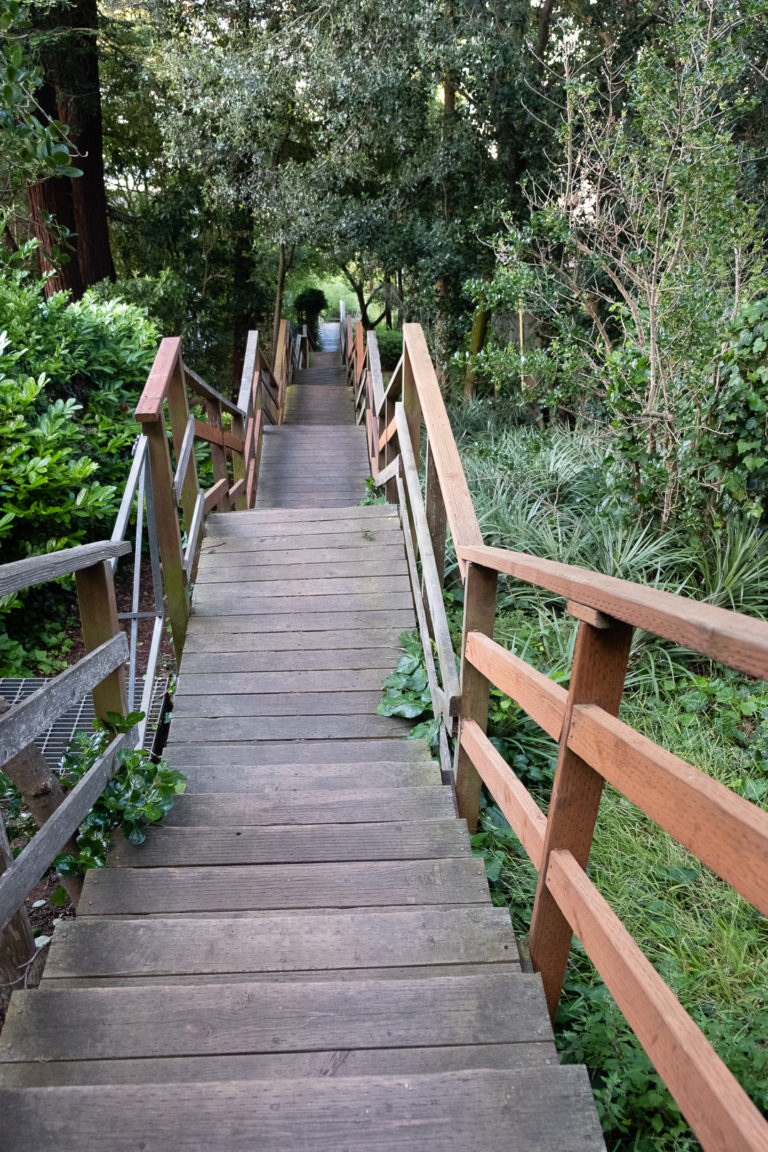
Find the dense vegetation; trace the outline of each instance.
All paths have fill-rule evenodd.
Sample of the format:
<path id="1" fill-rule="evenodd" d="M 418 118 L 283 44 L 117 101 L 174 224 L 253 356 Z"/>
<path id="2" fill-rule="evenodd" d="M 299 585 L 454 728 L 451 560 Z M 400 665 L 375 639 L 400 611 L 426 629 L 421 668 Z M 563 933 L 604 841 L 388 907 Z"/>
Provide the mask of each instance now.
<path id="1" fill-rule="evenodd" d="M 379 332 L 384 369 L 397 362 L 403 321 L 421 321 L 436 359 L 486 539 L 684 593 L 756 615 L 765 615 L 768 451 L 768 167 L 768 0 L 549 0 L 498 5 L 417 0 L 324 6 L 297 0 L 151 0 L 141 9 L 118 0 L 0 0 L 0 537 L 4 561 L 70 544 L 108 531 L 136 432 L 131 413 L 161 332 L 183 335 L 188 361 L 231 394 L 251 326 L 268 347 L 281 309 L 299 324 L 336 313 L 340 299 Z M 609 790 L 590 867 L 600 887 L 759 1104 L 765 1108 L 765 923 Z M 768 691 L 642 636 L 635 643 L 625 708 L 630 722 L 759 804 L 768 797 Z M 695 1145 L 578 947 L 559 1026 L 566 1057 L 588 1062 L 612 1148 L 681 1150 Z M 551 599 L 508 587 L 499 610 L 503 641 L 557 679 L 567 679 L 573 626 Z M 0 602 L 0 675 L 55 669 L 67 615 L 46 590 L 35 603 Z M 522 933 L 531 908 L 532 876 L 499 812 L 489 806 L 475 846 L 485 853 L 495 898 L 510 905 Z M 493 737 L 546 807 L 554 751 L 513 706 L 494 696 Z M 424 684 L 415 650 L 390 680 L 385 708 L 423 708 Z M 458 621 L 462 590 L 449 578 L 449 605 Z"/>

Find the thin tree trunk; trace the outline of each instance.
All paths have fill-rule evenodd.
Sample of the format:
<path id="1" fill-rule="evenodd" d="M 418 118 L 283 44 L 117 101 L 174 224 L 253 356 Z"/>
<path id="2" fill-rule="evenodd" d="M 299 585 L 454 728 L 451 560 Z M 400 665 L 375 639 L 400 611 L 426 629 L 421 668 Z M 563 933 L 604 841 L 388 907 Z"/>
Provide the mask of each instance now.
<path id="1" fill-rule="evenodd" d="M 402 330 L 404 319 L 404 302 L 403 279 L 403 273 L 402 269 L 398 269 L 396 278 L 397 284 L 398 303 L 397 312 L 397 320 L 396 322 L 398 330 Z"/>
<path id="2" fill-rule="evenodd" d="M 384 291 L 384 304 L 385 308 L 384 315 L 386 328 L 392 330 L 392 280 L 389 272 L 385 272 L 383 281 Z"/>
<path id="3" fill-rule="evenodd" d="M 475 309 L 470 337 L 469 358 L 466 371 L 464 385 L 464 399 L 475 397 L 477 384 L 476 377 L 476 359 L 485 342 L 490 315 L 490 311 L 480 306 Z"/>
<path id="4" fill-rule="evenodd" d="M 285 244 L 281 242 L 279 246 L 279 255 L 278 274 L 275 301 L 275 307 L 273 321 L 271 354 L 274 363 L 278 342 L 287 273 L 289 272 L 292 265 L 295 251 L 295 245 L 291 245 L 290 253 L 287 258 Z"/>
<path id="5" fill-rule="evenodd" d="M 26 908 L 22 907 L 16 913 L 0 935 L 0 985 L 5 985 L 10 990 L 23 985 L 30 961 L 35 955 L 35 947 L 34 938 Z M 11 849 L 0 817 L 0 877 L 13 862 Z"/>

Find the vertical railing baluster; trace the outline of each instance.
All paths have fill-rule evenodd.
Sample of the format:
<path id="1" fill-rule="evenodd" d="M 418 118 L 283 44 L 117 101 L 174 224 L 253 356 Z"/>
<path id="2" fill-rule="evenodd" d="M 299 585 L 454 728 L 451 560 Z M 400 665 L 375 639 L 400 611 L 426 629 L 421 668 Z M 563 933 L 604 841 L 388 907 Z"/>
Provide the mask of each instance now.
<path id="1" fill-rule="evenodd" d="M 472 719 L 484 733 L 487 727 L 489 696 L 489 682 L 466 658 L 466 640 L 469 632 L 479 632 L 492 638 L 495 618 L 497 583 L 496 571 L 473 564 L 467 564 L 462 635 L 461 676 L 462 702 L 455 761 L 456 793 L 459 816 L 466 819 L 471 832 L 475 831 L 478 821 L 482 784 L 481 778 L 461 743 L 461 722 Z"/>
<path id="2" fill-rule="evenodd" d="M 633 629 L 620 621 L 603 617 L 600 626 L 579 620 L 568 698 L 559 745 L 559 753 L 549 810 L 529 940 L 529 947 L 534 968 L 541 973 L 550 1016 L 555 1019 L 572 939 L 572 929 L 545 884 L 550 853 L 559 849 L 567 849 L 583 869 L 587 867 L 603 785 L 603 778 L 567 746 L 572 710 L 579 704 L 596 704 L 612 715 L 617 715 L 621 700 Z"/>

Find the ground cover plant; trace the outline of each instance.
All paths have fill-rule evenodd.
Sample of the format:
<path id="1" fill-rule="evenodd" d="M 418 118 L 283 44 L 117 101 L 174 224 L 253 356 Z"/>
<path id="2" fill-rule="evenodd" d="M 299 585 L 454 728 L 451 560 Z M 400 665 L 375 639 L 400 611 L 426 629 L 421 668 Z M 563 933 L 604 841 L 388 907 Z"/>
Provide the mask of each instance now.
<path id="1" fill-rule="evenodd" d="M 756 614 L 765 612 L 768 570 L 762 539 L 752 519 L 736 520 L 714 532 L 688 536 L 627 519 L 604 483 L 602 465 L 610 432 L 597 425 L 514 426 L 510 402 L 486 400 L 455 407 L 451 416 L 485 542 L 593 569 Z M 768 1053 L 763 1042 L 768 1024 L 768 932 L 765 919 L 609 786 L 603 797 L 590 864 L 591 878 L 760 1108 L 768 1109 Z M 643 633 L 635 635 L 621 718 L 643 733 L 757 804 L 768 802 L 768 687 Z M 587 1063 L 610 1149 L 687 1152 L 699 1146 L 582 949 L 574 943 L 556 1031 L 562 1060 Z M 576 624 L 557 598 L 515 582 L 501 580 L 495 638 L 557 681 L 568 683 Z M 536 873 L 499 809 L 487 797 L 473 846 L 484 855 L 494 903 L 509 907 L 520 938 L 527 934 L 536 886 Z M 507 697 L 492 689 L 488 731 L 497 746 L 546 812 L 556 761 L 557 747 Z M 462 590 L 454 576 L 445 596 L 455 637 L 461 633 Z"/>

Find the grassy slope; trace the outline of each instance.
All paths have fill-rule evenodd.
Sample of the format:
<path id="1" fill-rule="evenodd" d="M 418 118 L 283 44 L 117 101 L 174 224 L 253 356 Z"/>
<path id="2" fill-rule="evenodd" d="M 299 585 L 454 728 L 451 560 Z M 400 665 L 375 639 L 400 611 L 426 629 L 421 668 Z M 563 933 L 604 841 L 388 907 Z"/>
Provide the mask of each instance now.
<path id="1" fill-rule="evenodd" d="M 628 518 L 605 490 L 601 468 L 606 435 L 593 430 L 510 428 L 509 413 L 482 402 L 451 413 L 485 541 L 653 584 L 755 613 L 767 604 L 768 564 L 757 551 L 751 529 L 724 531 L 717 542 L 664 537 Z M 760 1107 L 768 1108 L 768 1002 L 768 935 L 766 921 L 610 787 L 602 803 L 590 868 L 592 879 Z M 637 636 L 621 718 L 666 747 L 759 804 L 768 797 L 768 685 L 733 675 L 654 638 Z M 574 945 L 558 1027 L 562 1058 L 588 1063 L 610 1149 L 691 1150 L 699 1147 L 578 944 Z M 575 626 L 555 598 L 507 583 L 500 592 L 497 638 L 557 680 L 567 680 Z M 489 804 L 475 846 L 484 852 L 495 901 L 510 906 L 519 933 L 526 934 L 536 875 L 499 811 Z M 492 734 L 545 809 L 554 767 L 555 745 L 496 692 L 492 702 Z M 460 628 L 460 589 L 455 589 L 454 623 Z"/>

